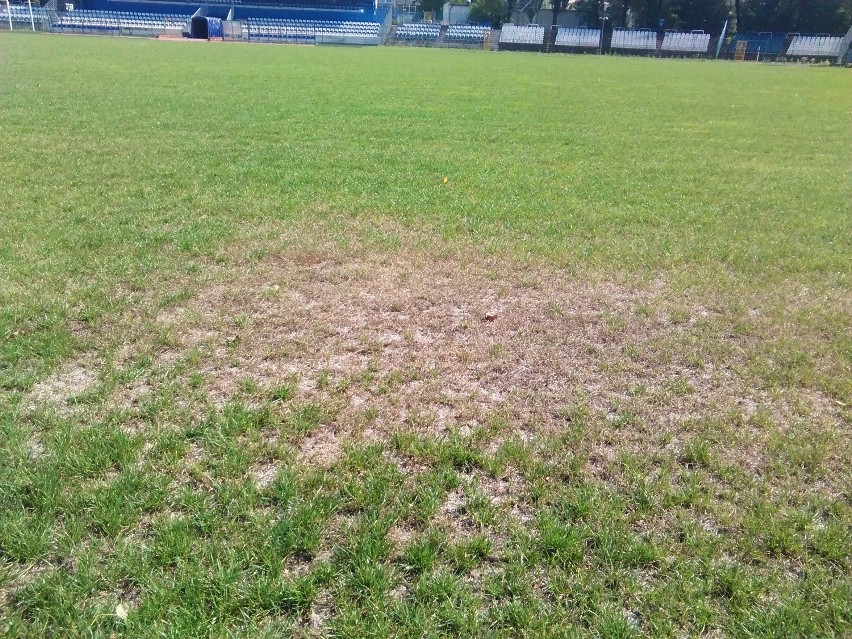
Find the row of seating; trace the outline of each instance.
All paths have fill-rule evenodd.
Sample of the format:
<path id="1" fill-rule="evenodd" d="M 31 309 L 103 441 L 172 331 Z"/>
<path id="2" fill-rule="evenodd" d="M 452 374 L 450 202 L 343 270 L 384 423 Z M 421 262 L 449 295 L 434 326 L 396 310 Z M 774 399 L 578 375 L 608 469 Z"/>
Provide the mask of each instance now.
<path id="1" fill-rule="evenodd" d="M 13 22 L 30 22 L 30 10 L 28 6 L 10 5 L 8 12 L 4 3 L 0 9 L 0 20 L 4 21 L 8 21 L 10 15 Z M 41 7 L 32 6 L 32 16 L 34 20 L 40 20 L 48 17 L 47 11 Z"/>
<path id="2" fill-rule="evenodd" d="M 580 48 L 598 48 L 600 45 L 601 33 L 600 29 L 578 28 L 573 28 L 559 27 L 554 45 L 558 46 Z"/>
<path id="3" fill-rule="evenodd" d="M 611 49 L 639 51 L 657 51 L 657 34 L 650 30 L 632 30 L 616 29 L 612 34 Z M 671 52 L 707 53 L 711 35 L 702 32 L 684 33 L 669 32 L 665 35 L 661 50 Z M 591 49 L 600 47 L 602 34 L 600 29 L 559 27 L 554 43 L 558 47 L 581 48 Z M 544 41 L 545 29 L 537 25 L 520 26 L 508 24 L 503 26 L 500 42 L 517 44 L 542 45 Z"/>
<path id="4" fill-rule="evenodd" d="M 667 32 L 664 36 L 660 51 L 676 53 L 693 53 L 700 54 L 707 53 L 710 43 L 710 34 L 699 31 L 689 33 Z"/>
<path id="5" fill-rule="evenodd" d="M 183 30 L 186 26 L 190 15 L 142 13 L 131 13 L 100 11 L 75 10 L 58 15 L 58 20 L 52 24 L 53 28 L 60 30 L 93 30 L 97 31 L 126 29 Z"/>
<path id="6" fill-rule="evenodd" d="M 250 18 L 243 22 L 243 35 L 250 39 L 287 40 L 302 41 L 314 41 L 317 36 L 343 36 L 365 38 L 374 38 L 378 37 L 381 24 L 375 22 L 335 21 L 320 20 L 314 21 L 289 20 L 258 18 Z"/>
<path id="7" fill-rule="evenodd" d="M 243 39 L 248 40 L 253 40 L 296 43 L 308 43 L 312 44 L 316 42 L 315 32 L 307 32 L 304 30 L 296 28 L 249 24 L 248 22 L 244 22 L 242 28 Z"/>
<path id="8" fill-rule="evenodd" d="M 342 11 L 363 13 L 365 9 L 373 10 L 372 3 L 359 5 L 338 5 L 330 4 L 326 5 L 322 4 L 313 5 L 301 2 L 283 2 L 280 0 L 207 0 L 204 4 L 213 5 L 245 5 L 269 7 L 275 9 L 309 10 L 312 11 Z"/>
<path id="9" fill-rule="evenodd" d="M 78 10 L 59 14 L 58 21 L 53 23 L 53 28 L 60 30 L 78 30 L 110 31 L 121 29 L 169 29 L 174 30 L 186 28 L 189 15 L 158 13 L 124 13 L 117 11 L 82 11 Z"/>
<path id="10" fill-rule="evenodd" d="M 793 57 L 834 57 L 840 55 L 843 39 L 842 37 L 819 36 L 802 36 L 798 35 L 794 36 L 787 50 L 787 55 Z"/>
<path id="11" fill-rule="evenodd" d="M 611 48 L 615 49 L 635 51 L 656 51 L 657 47 L 657 35 L 654 31 L 648 30 L 639 30 L 615 29 L 612 35 Z"/>
<path id="12" fill-rule="evenodd" d="M 786 35 L 767 32 L 756 33 L 752 32 L 745 32 L 747 33 L 738 34 L 732 39 L 728 49 L 728 53 L 735 53 L 738 42 L 746 42 L 746 55 L 755 55 L 759 53 L 764 56 L 777 56 L 781 54 L 786 40 Z"/>
<path id="13" fill-rule="evenodd" d="M 363 25 L 379 25 L 376 22 L 344 20 L 307 20 L 283 18 L 256 18 L 250 17 L 245 20 L 256 24 L 283 25 L 308 29 L 318 29 L 335 27 L 341 25 L 350 25 L 354 26 Z"/>
<path id="14" fill-rule="evenodd" d="M 58 18 L 51 26 L 58 30 L 185 29 L 190 15 L 129 12 L 75 10 L 58 14 Z M 746 42 L 746 53 L 751 55 L 780 56 L 787 38 L 792 38 L 785 54 L 791 57 L 833 57 L 839 55 L 844 38 L 832 36 L 808 36 L 762 32 L 749 32 L 736 35 L 726 49 L 729 54 L 735 51 L 738 42 Z M 297 20 L 250 18 L 243 23 L 243 31 L 253 37 L 285 37 L 325 35 L 348 35 L 366 37 L 379 37 L 380 23 L 361 21 Z M 666 32 L 660 48 L 661 52 L 705 54 L 709 49 L 710 34 L 696 31 L 691 33 Z M 611 48 L 616 50 L 653 51 L 657 49 L 657 34 L 650 30 L 615 29 L 612 36 Z M 597 29 L 559 27 L 555 42 L 556 47 L 595 48 L 600 46 L 601 31 Z M 500 43 L 540 46 L 544 44 L 545 28 L 538 25 L 520 25 L 504 24 L 500 37 Z M 439 24 L 408 23 L 398 26 L 396 38 L 415 40 L 438 40 L 441 28 Z M 447 40 L 463 42 L 483 42 L 491 30 L 487 27 L 468 25 L 451 25 L 447 31 Z M 7 20 L 10 14 L 14 22 L 30 21 L 30 8 L 23 5 L 10 5 L 8 12 L 5 7 L 0 8 L 0 19 Z M 33 19 L 48 19 L 50 13 L 42 7 L 32 7 Z"/>
<path id="15" fill-rule="evenodd" d="M 499 43 L 505 44 L 542 45 L 544 41 L 545 28 L 537 25 L 522 25 L 504 24 L 501 33 Z"/>
<path id="16" fill-rule="evenodd" d="M 429 40 L 433 41 L 438 39 L 441 27 L 439 24 L 429 23 L 404 23 L 397 28 L 396 37 L 400 39 L 413 40 Z"/>
<path id="17" fill-rule="evenodd" d="M 490 28 L 486 27 L 470 25 L 452 25 L 448 27 L 446 36 L 448 41 L 467 42 L 483 42 L 490 32 Z"/>

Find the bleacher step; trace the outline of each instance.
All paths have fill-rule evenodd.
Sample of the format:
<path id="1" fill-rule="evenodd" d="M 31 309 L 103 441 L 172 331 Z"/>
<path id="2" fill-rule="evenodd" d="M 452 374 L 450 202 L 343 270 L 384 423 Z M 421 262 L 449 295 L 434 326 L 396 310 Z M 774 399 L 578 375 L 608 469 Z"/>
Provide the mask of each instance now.
<path id="1" fill-rule="evenodd" d="M 440 47 L 445 47 L 447 44 L 447 33 L 448 27 L 444 25 L 441 25 L 441 29 L 437 38 L 435 46 Z"/>

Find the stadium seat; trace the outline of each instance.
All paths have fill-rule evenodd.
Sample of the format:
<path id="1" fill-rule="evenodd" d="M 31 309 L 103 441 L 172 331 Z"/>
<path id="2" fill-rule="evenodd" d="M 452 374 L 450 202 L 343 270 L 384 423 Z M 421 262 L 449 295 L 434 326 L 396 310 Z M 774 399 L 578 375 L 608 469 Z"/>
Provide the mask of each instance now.
<path id="1" fill-rule="evenodd" d="M 396 32 L 396 38 L 404 40 L 436 41 L 439 37 L 441 28 L 439 24 L 427 23 L 406 23 L 399 26 Z"/>
<path id="2" fill-rule="evenodd" d="M 448 27 L 446 36 L 448 41 L 452 41 L 466 43 L 482 43 L 490 32 L 490 28 L 486 27 L 470 25 L 452 25 Z"/>
<path id="3" fill-rule="evenodd" d="M 122 12 L 96 11 L 76 10 L 59 14 L 58 21 L 52 24 L 52 28 L 63 31 L 79 31 L 114 32 L 124 30 L 133 30 L 155 32 L 162 32 L 168 30 L 176 31 L 185 29 L 190 15 L 186 15 Z"/>
<path id="4" fill-rule="evenodd" d="M 358 38 L 362 40 L 374 40 L 378 38 L 381 25 L 377 22 L 359 21 L 305 20 L 293 19 L 249 18 L 243 23 L 245 37 L 250 40 L 290 43 L 314 43 L 317 37 L 327 37 Z"/>
<path id="5" fill-rule="evenodd" d="M 577 28 L 559 27 L 554 45 L 563 47 L 597 49 L 600 45 L 601 32 L 599 29 Z"/>
<path id="6" fill-rule="evenodd" d="M 538 25 L 525 25 L 521 26 L 510 24 L 504 24 L 502 28 L 499 42 L 502 44 L 513 44 L 543 46 L 545 33 L 544 28 Z"/>
<path id="7" fill-rule="evenodd" d="M 822 35 L 812 36 L 806 36 L 796 35 L 793 38 L 787 50 L 786 55 L 790 57 L 835 57 L 839 56 L 843 41 L 843 37 L 835 37 Z"/>
<path id="8" fill-rule="evenodd" d="M 702 31 L 694 31 L 690 33 L 668 32 L 665 35 L 661 47 L 661 51 L 671 53 L 694 54 L 703 54 L 707 53 L 710 42 L 710 34 L 707 34 Z"/>
<path id="9" fill-rule="evenodd" d="M 656 51 L 657 47 L 657 34 L 650 30 L 645 29 L 641 30 L 615 29 L 612 35 L 611 48 L 624 51 Z"/>

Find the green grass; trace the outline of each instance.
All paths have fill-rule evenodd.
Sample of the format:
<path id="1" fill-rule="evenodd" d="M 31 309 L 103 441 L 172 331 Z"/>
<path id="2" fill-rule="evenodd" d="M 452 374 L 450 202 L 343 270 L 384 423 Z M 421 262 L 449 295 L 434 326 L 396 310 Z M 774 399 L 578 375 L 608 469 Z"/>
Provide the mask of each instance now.
<path id="1" fill-rule="evenodd" d="M 7 636 L 479 636 L 628 637 L 633 636 L 840 637 L 852 634 L 852 441 L 852 313 L 849 280 L 852 269 L 852 75 L 838 68 L 405 49 L 248 46 L 2 33 L 0 37 L 0 176 L 0 628 Z M 585 284 L 663 291 L 625 307 L 595 309 L 599 336 L 585 345 L 612 383 L 611 395 L 574 387 L 555 407 L 533 394 L 520 412 L 496 408 L 473 426 L 453 422 L 439 435 L 427 406 L 401 423 L 384 425 L 385 413 L 438 371 L 381 368 L 381 344 L 359 344 L 370 364 L 344 377 L 320 361 L 310 376 L 282 373 L 272 381 L 250 369 L 224 401 L 210 389 L 225 366 L 239 367 L 257 332 L 252 302 L 216 321 L 219 369 L 209 368 L 206 346 L 185 347 L 185 328 L 204 319 L 203 294 L 221 287 L 236 299 L 248 281 L 274 304 L 266 284 L 299 285 L 273 269 L 278 257 L 295 255 L 310 268 L 316 252 L 356 264 L 341 284 L 370 281 L 364 256 L 508 265 L 515 282 L 532 286 L 551 269 Z M 69 366 L 88 370 L 90 381 L 57 402 L 36 393 Z M 342 444 L 328 464 L 306 462 L 299 452 L 338 428 Z M 483 348 L 490 367 L 511 372 L 517 346 L 509 334 Z M 554 301 L 547 311 L 563 334 L 577 330 L 571 310 Z M 366 397 L 353 426 L 344 422 L 354 396 Z M 316 341 L 335 333 L 317 319 Z M 707 376 L 724 391 L 707 392 Z"/>

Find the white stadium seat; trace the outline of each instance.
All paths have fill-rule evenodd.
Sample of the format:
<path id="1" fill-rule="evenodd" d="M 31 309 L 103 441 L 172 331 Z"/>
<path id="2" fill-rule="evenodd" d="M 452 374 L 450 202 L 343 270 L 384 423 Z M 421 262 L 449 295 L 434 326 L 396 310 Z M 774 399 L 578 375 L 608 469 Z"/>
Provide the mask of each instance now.
<path id="1" fill-rule="evenodd" d="M 600 45 L 601 31 L 598 29 L 560 27 L 557 33 L 555 44 L 557 46 L 580 48 L 598 48 Z"/>
<path id="2" fill-rule="evenodd" d="M 843 41 L 843 37 L 819 36 L 804 36 L 798 35 L 793 37 L 787 51 L 787 56 L 794 57 L 832 57 L 840 55 L 840 51 Z"/>
<path id="3" fill-rule="evenodd" d="M 616 29 L 612 35 L 611 48 L 614 49 L 640 51 L 656 51 L 657 45 L 657 37 L 656 33 L 650 30 L 638 30 Z"/>
<path id="4" fill-rule="evenodd" d="M 694 31 L 690 33 L 668 32 L 665 34 L 663 42 L 661 46 L 661 51 L 672 53 L 685 53 L 702 54 L 707 53 L 710 42 L 710 35 L 701 31 Z"/>
<path id="5" fill-rule="evenodd" d="M 510 24 L 503 24 L 499 42 L 503 44 L 543 45 L 545 32 L 543 27 L 536 25 L 527 25 L 521 26 Z"/>

